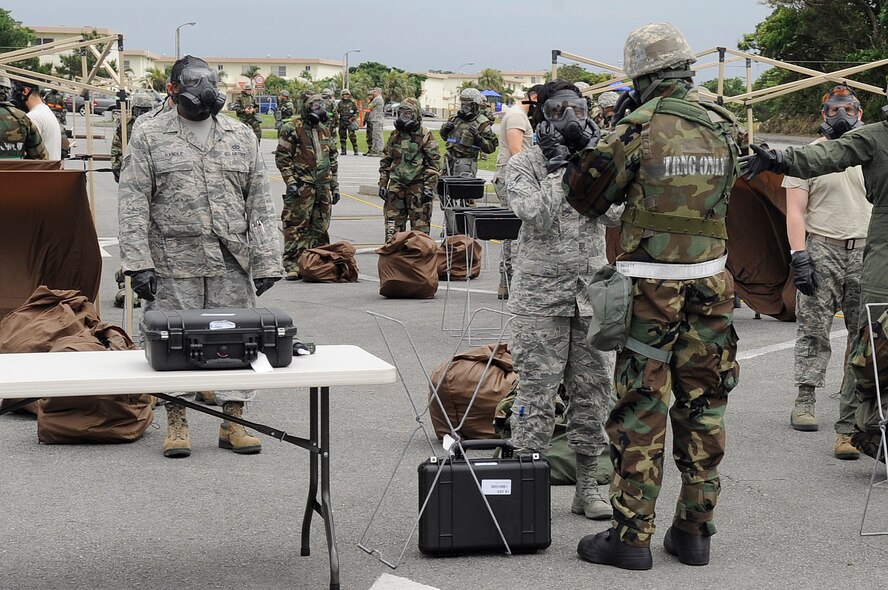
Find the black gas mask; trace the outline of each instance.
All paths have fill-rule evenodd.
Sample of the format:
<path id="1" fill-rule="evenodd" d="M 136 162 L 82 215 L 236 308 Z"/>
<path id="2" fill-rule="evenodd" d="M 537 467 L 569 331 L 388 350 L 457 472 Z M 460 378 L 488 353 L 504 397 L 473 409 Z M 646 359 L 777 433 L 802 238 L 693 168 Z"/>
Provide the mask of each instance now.
<path id="1" fill-rule="evenodd" d="M 29 109 L 26 103 L 28 98 L 32 92 L 36 91 L 34 87 L 24 84 L 20 81 L 17 80 L 12 82 L 12 94 L 10 98 L 13 105 L 20 110 L 28 113 Z"/>
<path id="2" fill-rule="evenodd" d="M 400 131 L 411 133 L 419 129 L 420 125 L 416 118 L 416 114 L 413 108 L 407 107 L 403 107 L 398 109 L 398 117 L 394 124 L 395 128 Z"/>
<path id="3" fill-rule="evenodd" d="M 561 90 L 548 97 L 543 106 L 543 114 L 545 119 L 568 140 L 575 138 L 582 134 L 587 125 L 588 104 L 585 98 L 577 95 L 574 91 Z"/>
<path id="4" fill-rule="evenodd" d="M 188 64 L 178 78 L 179 92 L 175 96 L 176 103 L 180 106 L 182 115 L 187 119 L 197 121 L 204 120 L 219 113 L 224 105 L 225 101 L 224 95 L 219 92 L 217 88 L 218 79 L 215 71 L 203 64 Z"/>
<path id="5" fill-rule="evenodd" d="M 857 102 L 849 97 L 844 97 L 832 96 L 823 106 L 823 112 L 825 119 L 820 128 L 820 132 L 829 139 L 836 139 L 840 137 L 845 133 L 864 124 L 859 119 L 860 106 Z"/>
<path id="6" fill-rule="evenodd" d="M 328 120 L 328 116 L 325 104 L 323 100 L 312 100 L 306 106 L 306 118 L 309 124 L 316 125 L 322 122 L 326 122 Z"/>
<path id="7" fill-rule="evenodd" d="M 462 101 L 460 109 L 457 113 L 457 117 L 467 121 L 473 119 L 477 115 L 479 108 L 477 104 L 471 101 Z"/>

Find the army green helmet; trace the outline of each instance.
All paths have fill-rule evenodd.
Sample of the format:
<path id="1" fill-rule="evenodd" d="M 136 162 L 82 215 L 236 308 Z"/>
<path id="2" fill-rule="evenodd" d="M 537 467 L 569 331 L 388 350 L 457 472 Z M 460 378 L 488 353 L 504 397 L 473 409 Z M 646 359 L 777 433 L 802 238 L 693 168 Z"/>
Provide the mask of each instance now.
<path id="1" fill-rule="evenodd" d="M 340 95 L 341 98 L 351 97 L 351 94 L 349 89 L 345 88 L 341 90 Z"/>
<path id="2" fill-rule="evenodd" d="M 291 96 L 289 91 L 287 89 L 283 89 L 279 91 L 279 95 L 284 97 L 288 99 L 290 99 Z"/>
<path id="3" fill-rule="evenodd" d="M 325 99 L 330 99 L 334 97 L 334 93 L 332 89 L 328 88 L 324 88 L 322 91 L 321 96 Z"/>
<path id="4" fill-rule="evenodd" d="M 470 102 L 476 104 L 480 106 L 484 101 L 483 97 L 481 93 L 478 89 L 474 88 L 465 88 L 460 94 L 459 98 L 460 102 Z"/>
<path id="5" fill-rule="evenodd" d="M 598 101 L 598 106 L 603 109 L 615 107 L 620 95 L 613 91 L 606 91 L 599 96 Z"/>
<path id="6" fill-rule="evenodd" d="M 0 101 L 9 101 L 12 94 L 12 85 L 10 80 L 3 71 L 0 71 Z"/>
<path id="7" fill-rule="evenodd" d="M 632 32 L 627 38 L 624 47 L 623 69 L 627 76 L 633 79 L 665 70 L 680 69 L 688 69 L 689 64 L 696 63 L 696 58 L 685 37 L 675 26 L 669 23 L 652 23 L 639 28 Z"/>
<path id="8" fill-rule="evenodd" d="M 398 108 L 399 112 L 402 109 L 408 109 L 413 110 L 414 120 L 421 123 L 422 115 L 422 110 L 419 103 L 417 99 L 411 97 L 405 99 L 399 104 Z"/>

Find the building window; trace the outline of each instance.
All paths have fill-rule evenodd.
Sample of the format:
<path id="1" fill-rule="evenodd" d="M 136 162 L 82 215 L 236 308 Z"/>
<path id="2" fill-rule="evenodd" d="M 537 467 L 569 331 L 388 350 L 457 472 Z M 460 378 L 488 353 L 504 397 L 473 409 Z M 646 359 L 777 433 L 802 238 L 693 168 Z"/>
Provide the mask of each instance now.
<path id="1" fill-rule="evenodd" d="M 124 70 L 131 69 L 130 60 L 124 60 Z"/>
<path id="2" fill-rule="evenodd" d="M 277 66 L 276 71 L 276 75 L 283 78 L 287 76 L 287 70 L 286 66 Z"/>
<path id="3" fill-rule="evenodd" d="M 311 72 L 311 67 L 310 65 L 306 65 L 304 69 L 305 72 Z"/>
<path id="4" fill-rule="evenodd" d="M 533 84 L 537 84 L 538 82 L 538 77 L 534 77 L 536 76 L 532 77 L 531 78 L 531 83 Z"/>
<path id="5" fill-rule="evenodd" d="M 243 75 L 247 74 L 252 67 L 251 65 L 242 65 L 241 68 L 241 74 Z"/>
<path id="6" fill-rule="evenodd" d="M 224 70 L 224 66 L 221 64 L 220 63 L 217 67 L 217 71 L 222 71 Z"/>
<path id="7" fill-rule="evenodd" d="M 39 45 L 48 44 L 54 42 L 54 38 L 36 38 L 34 41 L 34 45 Z"/>

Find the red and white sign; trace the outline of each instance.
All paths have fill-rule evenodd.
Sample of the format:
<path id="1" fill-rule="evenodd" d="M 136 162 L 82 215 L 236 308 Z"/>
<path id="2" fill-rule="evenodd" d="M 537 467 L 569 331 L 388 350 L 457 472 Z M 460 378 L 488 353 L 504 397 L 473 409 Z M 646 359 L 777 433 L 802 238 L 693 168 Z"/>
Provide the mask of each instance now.
<path id="1" fill-rule="evenodd" d="M 259 88 L 264 88 L 265 86 L 265 78 L 261 75 L 256 75 L 253 79 L 253 83 L 254 87 Z"/>

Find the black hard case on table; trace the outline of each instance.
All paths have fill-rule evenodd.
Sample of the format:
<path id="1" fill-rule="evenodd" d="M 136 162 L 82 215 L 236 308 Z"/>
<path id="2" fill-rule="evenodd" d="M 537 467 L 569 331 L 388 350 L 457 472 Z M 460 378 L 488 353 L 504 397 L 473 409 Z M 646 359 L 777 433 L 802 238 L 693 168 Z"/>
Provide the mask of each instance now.
<path id="1" fill-rule="evenodd" d="M 452 176 L 440 176 L 438 180 L 436 188 L 437 192 L 440 196 L 448 198 L 452 200 L 464 200 L 483 199 L 484 195 L 485 180 L 483 178 Z"/>
<path id="2" fill-rule="evenodd" d="M 505 547 L 468 467 L 469 460 L 512 553 L 530 552 L 547 548 L 551 543 L 550 466 L 547 460 L 537 454 L 497 458 L 473 458 L 455 457 L 443 459 L 431 458 L 418 466 L 420 511 L 431 488 L 432 493 L 419 522 L 418 544 L 421 552 L 428 555 L 439 555 L 504 551 Z M 481 443 L 473 448 L 489 448 L 502 441 L 462 441 L 468 449 L 467 443 Z M 432 489 L 439 466 L 442 472 Z"/>
<path id="3" fill-rule="evenodd" d="M 273 367 L 286 367 L 292 362 L 293 340 L 296 333 L 292 318 L 282 311 L 272 308 L 251 308 L 247 309 L 211 309 L 167 311 L 153 310 L 144 312 L 140 325 L 147 359 L 154 370 L 232 369 L 249 367 L 251 362 L 257 358 L 259 352 L 264 353 Z"/>

